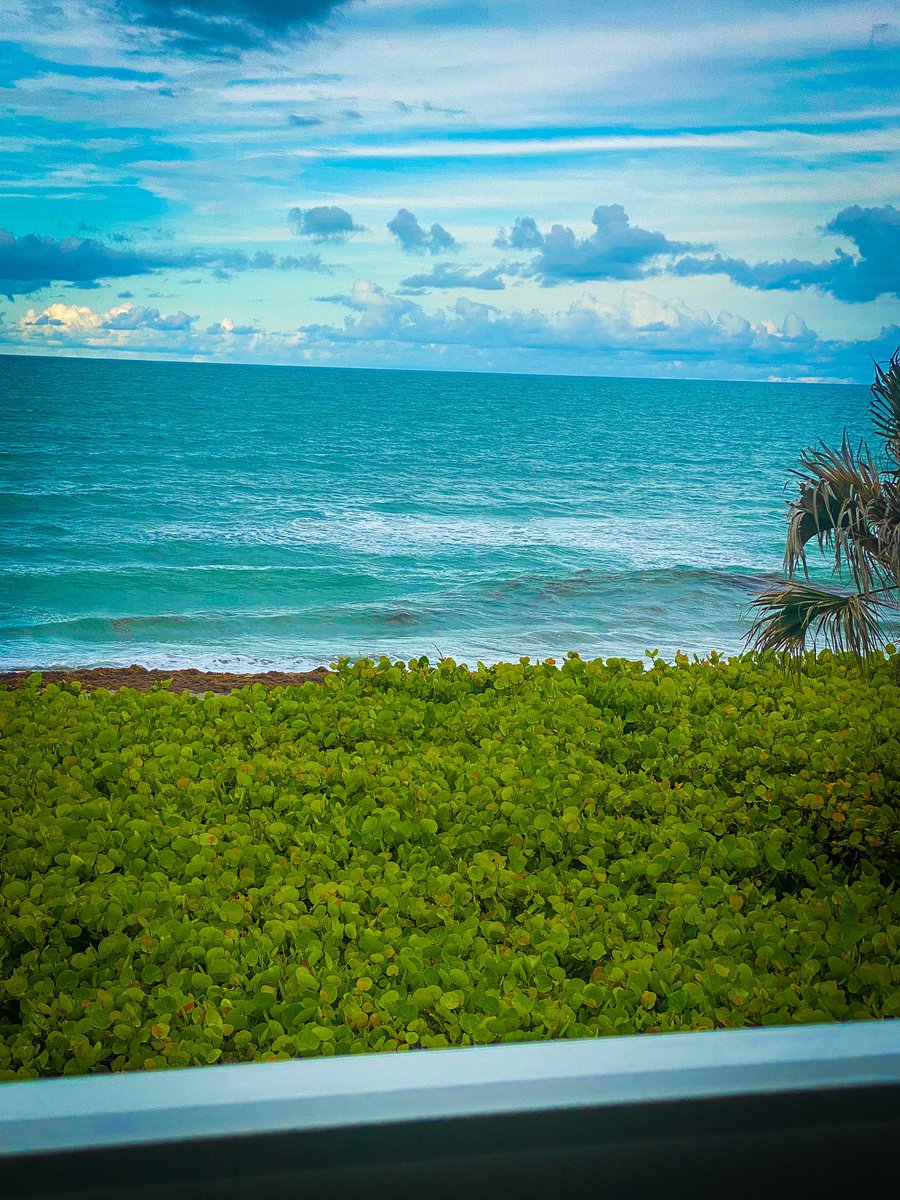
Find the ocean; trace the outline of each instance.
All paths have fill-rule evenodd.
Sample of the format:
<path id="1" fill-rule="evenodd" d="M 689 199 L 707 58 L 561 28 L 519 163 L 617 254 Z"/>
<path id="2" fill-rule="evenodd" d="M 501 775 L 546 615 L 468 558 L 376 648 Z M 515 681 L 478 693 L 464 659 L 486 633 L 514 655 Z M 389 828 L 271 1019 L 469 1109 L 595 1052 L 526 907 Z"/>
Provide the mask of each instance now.
<path id="1" fill-rule="evenodd" d="M 785 537 L 785 484 L 803 446 L 870 434 L 867 387 L 357 370 L 2 356 L 0 368 L 0 667 L 131 665 L 237 670 L 304 669 L 346 657 L 453 657 L 459 662 L 581 657 L 737 653 L 743 646 L 749 601 L 780 572 Z"/>

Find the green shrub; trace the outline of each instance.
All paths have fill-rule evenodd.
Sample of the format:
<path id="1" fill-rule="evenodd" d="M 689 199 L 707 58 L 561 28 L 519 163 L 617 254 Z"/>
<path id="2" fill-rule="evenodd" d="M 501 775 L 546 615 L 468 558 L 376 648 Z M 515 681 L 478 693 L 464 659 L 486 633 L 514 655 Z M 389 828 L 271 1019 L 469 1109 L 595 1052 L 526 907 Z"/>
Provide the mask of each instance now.
<path id="1" fill-rule="evenodd" d="M 809 659 L 800 679 L 757 657 L 643 665 L 622 660 L 466 667 L 343 661 L 324 684 L 268 691 L 258 685 L 226 696 L 94 691 L 39 682 L 0 694 L 0 1079 L 564 1037 L 900 1016 L 900 898 L 895 890 L 900 839 L 900 690 L 893 651 L 870 674 L 827 652 Z"/>

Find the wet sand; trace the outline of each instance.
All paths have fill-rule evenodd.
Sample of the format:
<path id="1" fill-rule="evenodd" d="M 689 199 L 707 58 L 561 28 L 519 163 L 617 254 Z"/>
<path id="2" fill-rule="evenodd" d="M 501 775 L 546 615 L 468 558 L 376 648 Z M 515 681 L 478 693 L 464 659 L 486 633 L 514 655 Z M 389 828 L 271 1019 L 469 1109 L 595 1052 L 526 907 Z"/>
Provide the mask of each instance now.
<path id="1" fill-rule="evenodd" d="M 253 684 L 261 684 L 266 687 L 297 686 L 310 681 L 320 683 L 332 672 L 323 667 L 307 672 L 270 672 L 245 674 L 222 672 L 210 672 L 193 669 L 170 670 L 149 669 L 134 665 L 124 668 L 99 668 L 40 670 L 43 683 L 79 682 L 86 690 L 105 688 L 112 690 L 122 687 L 130 687 L 142 692 L 150 691 L 155 684 L 171 679 L 170 691 L 203 694 L 207 692 L 224 693 Z M 21 686 L 32 672 L 28 670 L 0 672 L 0 688 L 13 688 Z"/>

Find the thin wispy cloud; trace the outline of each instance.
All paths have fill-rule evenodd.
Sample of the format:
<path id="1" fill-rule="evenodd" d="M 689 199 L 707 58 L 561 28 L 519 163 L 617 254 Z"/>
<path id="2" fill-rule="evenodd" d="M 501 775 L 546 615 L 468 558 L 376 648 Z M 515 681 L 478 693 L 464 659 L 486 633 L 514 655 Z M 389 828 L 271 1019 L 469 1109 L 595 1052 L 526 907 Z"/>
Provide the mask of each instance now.
<path id="1" fill-rule="evenodd" d="M 734 132 L 684 132 L 641 134 L 616 134 L 503 137 L 483 139 L 459 138 L 409 142 L 386 142 L 362 145 L 332 145 L 292 150 L 294 156 L 307 158 L 396 159 L 533 158 L 549 155 L 581 156 L 591 154 L 634 151 L 693 151 L 755 153 L 775 153 L 813 159 L 841 153 L 895 153 L 900 151 L 900 129 L 879 129 L 824 135 L 798 130 L 745 130 Z"/>
<path id="2" fill-rule="evenodd" d="M 242 52 L 294 36 L 309 35 L 313 29 L 343 4 L 346 0 L 218 0 L 214 6 L 199 0 L 112 0 L 112 11 L 130 26 L 139 25 L 158 35 L 166 45 L 185 54 L 209 58 L 235 58 Z"/>

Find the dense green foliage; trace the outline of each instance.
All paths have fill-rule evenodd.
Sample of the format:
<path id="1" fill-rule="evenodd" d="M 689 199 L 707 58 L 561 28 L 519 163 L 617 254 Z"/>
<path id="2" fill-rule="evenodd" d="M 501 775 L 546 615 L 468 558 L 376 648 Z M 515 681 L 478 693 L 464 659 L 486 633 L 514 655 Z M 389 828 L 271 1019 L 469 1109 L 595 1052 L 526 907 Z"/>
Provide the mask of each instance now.
<path id="1" fill-rule="evenodd" d="M 227 696 L 95 691 L 38 682 L 0 696 L 0 1078 L 604 1034 L 900 1016 L 900 897 L 897 893 L 900 793 L 900 691 L 895 654 L 867 673 L 825 652 L 798 677 L 756 658 L 652 664 L 568 659 L 564 665 L 506 664 L 470 671 L 452 664 L 344 663 L 324 684 L 266 691 L 258 685 Z"/>

